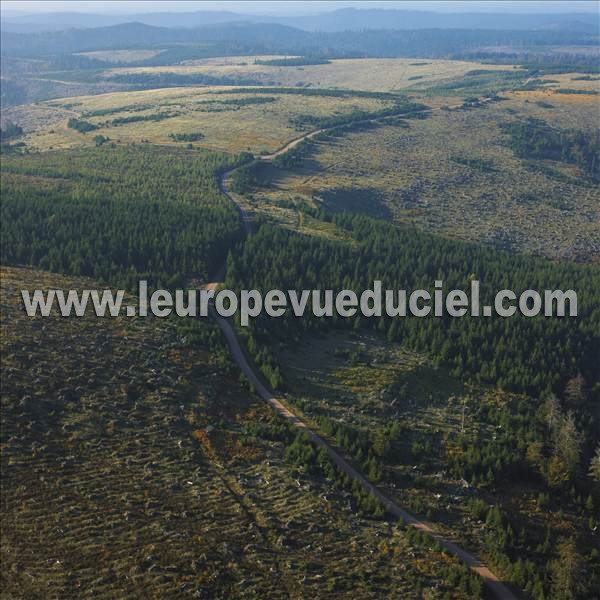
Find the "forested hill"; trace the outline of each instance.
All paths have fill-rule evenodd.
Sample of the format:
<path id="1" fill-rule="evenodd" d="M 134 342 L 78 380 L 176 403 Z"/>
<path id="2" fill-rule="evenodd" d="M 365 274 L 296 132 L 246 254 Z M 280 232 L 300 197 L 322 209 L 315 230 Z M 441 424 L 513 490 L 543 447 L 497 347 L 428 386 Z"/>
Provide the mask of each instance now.
<path id="1" fill-rule="evenodd" d="M 140 279 L 146 279 L 154 286 L 182 287 L 191 277 L 206 278 L 220 265 L 223 257 L 242 233 L 237 209 L 221 195 L 216 182 L 216 173 L 234 165 L 237 159 L 230 155 L 199 150 L 191 152 L 144 145 L 113 148 L 106 146 L 70 152 L 51 152 L 20 156 L 5 156 L 2 162 L 2 264 L 25 264 L 38 266 L 46 270 L 94 277 L 101 282 L 136 290 Z"/>
<path id="2" fill-rule="evenodd" d="M 443 13 L 417 10 L 341 8 L 337 10 L 308 15 L 283 16 L 237 13 L 226 11 L 165 12 L 118 15 L 65 12 L 32 14 L 4 18 L 3 30 L 14 32 L 57 31 L 73 28 L 89 28 L 115 25 L 133 21 L 161 27 L 193 27 L 238 22 L 280 24 L 310 31 L 338 31 L 376 29 L 470 28 L 477 29 L 556 29 L 598 32 L 597 14 L 589 13 L 551 13 L 519 14 L 488 12 Z"/>
<path id="3" fill-rule="evenodd" d="M 445 289 L 467 289 L 472 276 L 480 280 L 482 304 L 493 305 L 493 294 L 502 289 L 510 289 L 519 294 L 527 289 L 576 290 L 578 297 L 578 318 L 529 318 L 518 316 L 508 319 L 497 316 L 486 318 L 390 318 L 365 319 L 358 314 L 351 318 L 318 318 L 310 315 L 298 320 L 291 312 L 276 320 L 262 315 L 251 323 L 251 352 L 261 361 L 259 349 L 274 339 L 288 343 L 309 331 L 324 331 L 330 326 L 372 327 L 387 335 L 389 340 L 399 340 L 450 367 L 456 376 L 496 384 L 506 389 L 534 394 L 561 390 L 567 379 L 583 372 L 593 386 L 598 384 L 597 357 L 600 352 L 600 311 L 596 292 L 600 281 L 600 269 L 595 266 L 562 265 L 526 256 L 519 257 L 482 246 L 438 238 L 410 229 L 405 229 L 361 215 L 346 213 L 331 215 L 316 215 L 330 221 L 354 239 L 354 245 L 314 238 L 264 225 L 229 261 L 227 286 L 242 289 L 287 289 L 355 290 L 357 294 L 381 280 L 383 289 L 400 290 L 428 289 L 433 296 L 433 280 L 443 280 Z"/>
<path id="4" fill-rule="evenodd" d="M 311 32 L 277 24 L 230 23 L 188 29 L 156 27 L 134 22 L 99 28 L 31 33 L 18 33 L 2 32 L 2 55 L 27 57 L 109 49 L 122 49 L 173 44 L 202 44 L 202 48 L 196 48 L 196 55 L 202 56 L 242 52 L 252 54 L 272 52 L 284 52 L 333 56 L 409 57 L 459 57 L 463 53 L 478 48 L 497 46 L 598 45 L 598 37 L 595 33 L 553 30 L 528 31 L 476 29 L 435 29 L 401 30 L 374 29 L 361 31 L 325 32 Z"/>

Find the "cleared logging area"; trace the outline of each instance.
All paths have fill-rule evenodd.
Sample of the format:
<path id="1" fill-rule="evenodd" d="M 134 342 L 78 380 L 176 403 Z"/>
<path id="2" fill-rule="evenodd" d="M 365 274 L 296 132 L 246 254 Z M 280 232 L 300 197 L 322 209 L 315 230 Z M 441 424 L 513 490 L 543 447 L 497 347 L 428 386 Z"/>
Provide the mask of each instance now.
<path id="1" fill-rule="evenodd" d="M 314 596 L 379 598 L 392 586 L 402 598 L 421 598 L 423 593 L 451 593 L 453 598 L 473 598 L 468 577 L 463 582 L 461 568 L 449 557 L 385 521 L 361 516 L 351 505 L 349 497 L 325 479 L 288 462 L 283 444 L 252 433 L 277 425 L 271 412 L 241 385 L 216 332 L 205 322 L 195 333 L 175 330 L 171 322 L 151 319 L 64 319 L 55 315 L 45 319 L 29 319 L 20 308 L 20 289 L 59 287 L 81 289 L 94 283 L 25 269 L 2 270 L 2 352 L 5 371 L 2 394 L 2 564 L 16 567 L 3 572 L 3 590 L 13 598 L 91 596 L 98 598 L 131 597 L 240 597 L 299 598 Z"/>
<path id="2" fill-rule="evenodd" d="M 182 75 L 200 74 L 235 79 L 255 79 L 266 85 L 326 88 L 339 88 L 370 91 L 395 91 L 447 81 L 462 76 L 470 70 L 481 67 L 500 70 L 512 69 L 510 65 L 490 66 L 475 62 L 427 59 L 422 60 L 394 58 L 382 59 L 348 59 L 332 60 L 327 64 L 295 66 L 274 66 L 262 64 L 256 64 L 256 60 L 268 60 L 268 57 L 249 57 L 245 56 L 190 61 L 184 66 L 123 68 L 106 71 L 104 77 L 109 80 L 116 75 L 127 74 L 149 74 L 170 73 Z"/>

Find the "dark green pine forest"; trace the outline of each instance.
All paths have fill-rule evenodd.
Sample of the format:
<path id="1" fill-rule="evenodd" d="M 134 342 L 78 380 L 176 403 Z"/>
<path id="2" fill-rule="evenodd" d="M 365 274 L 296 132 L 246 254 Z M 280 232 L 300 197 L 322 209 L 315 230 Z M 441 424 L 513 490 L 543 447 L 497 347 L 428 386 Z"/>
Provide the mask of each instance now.
<path id="1" fill-rule="evenodd" d="M 410 229 L 403 229 L 362 215 L 314 213 L 350 234 L 356 244 L 350 244 L 311 237 L 265 225 L 230 257 L 227 284 L 242 289 L 291 289 L 354 290 L 359 292 L 372 286 L 374 280 L 382 280 L 383 289 L 427 289 L 433 295 L 434 280 L 442 280 L 446 291 L 457 289 L 469 290 L 471 278 L 481 281 L 481 303 L 492 305 L 496 291 L 509 288 L 518 294 L 528 289 L 574 289 L 578 296 L 578 316 L 565 318 L 515 316 L 510 318 L 492 317 L 394 317 L 370 318 L 316 317 L 311 314 L 299 320 L 290 312 L 277 320 L 261 314 L 251 326 L 250 344 L 253 349 L 263 347 L 273 337 L 284 340 L 298 338 L 304 333 L 338 326 L 376 328 L 392 340 L 402 341 L 415 349 L 429 354 L 442 364 L 448 365 L 456 376 L 499 385 L 506 389 L 534 394 L 561 390 L 567 380 L 580 372 L 597 384 L 600 349 L 600 303 L 597 292 L 600 281 L 600 271 L 596 266 L 559 264 L 531 257 L 513 255 L 483 246 L 444 239 Z"/>
<path id="2" fill-rule="evenodd" d="M 139 279 L 147 279 L 153 287 L 181 287 L 191 278 L 207 278 L 218 267 L 227 251 L 240 238 L 241 230 L 237 209 L 220 194 L 216 176 L 218 172 L 235 164 L 236 158 L 224 154 L 200 151 L 189 152 L 150 146 L 112 147 L 107 146 L 87 150 L 3 157 L 2 196 L 2 264 L 28 264 L 52 271 L 92 277 L 106 284 L 137 290 Z"/>
<path id="3" fill-rule="evenodd" d="M 168 149 L 147 145 L 120 147 L 105 145 L 100 148 L 3 157 L 2 197 L 2 263 L 32 265 L 52 271 L 93 277 L 106 284 L 136 290 L 139 278 L 147 278 L 152 286 L 182 287 L 194 279 L 207 279 L 234 247 L 229 258 L 226 285 L 235 289 L 324 289 L 362 291 L 381 279 L 384 289 L 433 289 L 434 280 L 443 280 L 445 290 L 469 288 L 471 278 L 481 281 L 481 303 L 492 305 L 495 291 L 509 288 L 518 294 L 524 290 L 574 289 L 578 296 L 578 318 L 516 317 L 453 318 L 449 317 L 317 318 L 310 314 L 299 320 L 290 313 L 276 320 L 262 314 L 249 327 L 249 346 L 265 369 L 275 372 L 278 366 L 268 351 L 268 339 L 297 339 L 305 333 L 336 327 L 373 328 L 428 355 L 450 368 L 457 377 L 498 385 L 506 389 L 532 394 L 559 392 L 568 380 L 581 372 L 592 388 L 598 383 L 598 358 L 600 354 L 600 271 L 596 265 L 563 264 L 528 256 L 516 255 L 479 245 L 450 240 L 353 213 L 331 213 L 305 208 L 312 217 L 330 222 L 354 243 L 308 236 L 264 224 L 244 242 L 237 209 L 219 190 L 218 173 L 249 159 L 246 155 L 235 157 L 209 151 Z"/>

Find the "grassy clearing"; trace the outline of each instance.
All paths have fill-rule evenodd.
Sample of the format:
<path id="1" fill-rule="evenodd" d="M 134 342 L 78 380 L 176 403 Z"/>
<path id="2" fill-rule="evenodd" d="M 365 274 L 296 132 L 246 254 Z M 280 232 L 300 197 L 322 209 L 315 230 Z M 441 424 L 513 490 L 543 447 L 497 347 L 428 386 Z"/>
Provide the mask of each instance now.
<path id="1" fill-rule="evenodd" d="M 161 50 L 150 50 L 139 49 L 135 50 L 116 50 L 94 51 L 78 53 L 84 56 L 94 59 L 108 62 L 129 63 L 149 59 L 161 53 Z"/>
<path id="2" fill-rule="evenodd" d="M 550 86 L 559 89 L 564 88 L 571 89 L 597 91 L 600 89 L 600 80 L 598 75 L 584 75 L 580 73 L 564 73 L 550 76 L 556 83 Z"/>
<path id="3" fill-rule="evenodd" d="M 389 211 L 390 218 L 399 223 L 412 224 L 453 237 L 490 243 L 504 248 L 552 257 L 592 261 L 600 250 L 599 222 L 600 218 L 596 186 L 586 183 L 576 168 L 561 162 L 520 160 L 509 148 L 500 124 L 533 116 L 544 120 L 554 127 L 591 129 L 597 117 L 597 100 L 588 95 L 562 95 L 540 90 L 506 94 L 507 100 L 468 110 L 436 111 L 426 120 L 412 120 L 402 126 L 384 126 L 317 142 L 311 155 L 292 170 L 272 174 L 268 187 L 253 195 L 264 211 L 272 205 L 277 212 L 280 206 L 308 204 L 312 206 L 349 210 L 368 213 Z"/>
<path id="4" fill-rule="evenodd" d="M 59 111 L 69 111 L 69 115 L 80 117 L 98 127 L 93 133 L 81 134 L 67 127 L 68 119 L 26 136 L 25 141 L 31 149 L 44 150 L 93 145 L 95 136 L 102 135 L 117 143 L 135 143 L 143 141 L 160 144 L 186 145 L 175 140 L 170 136 L 195 132 L 201 133 L 204 137 L 193 145 L 230 152 L 250 151 L 256 153 L 275 151 L 287 141 L 300 134 L 293 117 L 307 114 L 317 117 L 344 115 L 358 110 L 375 111 L 392 105 L 391 101 L 374 98 L 309 96 L 269 93 L 271 101 L 265 102 L 266 97 L 253 94 L 227 94 L 227 88 L 205 88 L 173 88 L 64 99 L 43 104 Z M 156 114 L 161 120 L 153 121 Z M 213 94 L 216 90 L 223 93 Z M 133 122 L 124 122 L 134 118 Z"/>
<path id="5" fill-rule="evenodd" d="M 366 427 L 372 424 L 373 414 L 389 416 L 411 411 L 416 408 L 422 409 L 445 400 L 452 394 L 458 394 L 465 391 L 462 385 L 440 370 L 434 369 L 426 357 L 408 350 L 397 344 L 391 344 L 375 334 L 363 333 L 350 335 L 340 333 L 329 335 L 323 338 L 308 340 L 293 349 L 286 349 L 281 356 L 284 378 L 293 394 L 314 400 L 321 398 L 325 402 L 327 413 L 335 419 L 344 422 L 354 422 Z M 390 408 L 390 389 L 397 381 L 401 381 L 400 387 L 410 391 Z M 314 413 L 320 412 L 316 404 Z M 415 413 L 415 423 L 420 420 Z"/>
<path id="6" fill-rule="evenodd" d="M 154 73 L 199 74 L 244 79 L 251 78 L 256 79 L 268 86 L 334 88 L 340 88 L 371 91 L 393 91 L 409 89 L 416 85 L 420 87 L 450 80 L 460 77 L 470 70 L 478 68 L 486 68 L 500 70 L 512 69 L 512 66 L 489 66 L 474 62 L 443 60 L 416 61 L 412 59 L 348 59 L 332 60 L 330 64 L 292 67 L 288 66 L 284 67 L 255 64 L 254 60 L 270 60 L 264 57 L 249 57 L 245 56 L 194 61 L 182 66 L 125 68 L 105 71 L 106 79 L 117 73 Z"/>
<path id="7" fill-rule="evenodd" d="M 555 127 L 561 129 L 581 129 L 592 132 L 597 126 L 598 120 L 597 116 L 599 103 L 597 98 L 591 95 L 583 94 L 560 94 L 549 88 L 540 90 L 520 91 L 506 94 L 506 100 L 502 104 L 503 110 L 517 118 L 526 118 L 530 116 L 543 119 Z"/>

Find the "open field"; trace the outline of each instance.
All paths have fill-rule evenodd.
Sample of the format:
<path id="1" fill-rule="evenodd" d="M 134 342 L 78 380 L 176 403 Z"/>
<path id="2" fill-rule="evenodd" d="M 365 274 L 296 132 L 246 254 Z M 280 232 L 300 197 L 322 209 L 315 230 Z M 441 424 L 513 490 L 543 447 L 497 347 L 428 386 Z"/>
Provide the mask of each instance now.
<path id="1" fill-rule="evenodd" d="M 147 50 L 141 49 L 139 50 L 102 50 L 78 53 L 81 55 L 94 59 L 109 62 L 116 62 L 125 64 L 142 60 L 148 59 L 160 54 L 161 50 Z"/>
<path id="2" fill-rule="evenodd" d="M 555 82 L 547 84 L 547 86 L 554 89 L 567 88 L 582 90 L 591 90 L 600 91 L 600 75 L 586 75 L 579 73 L 561 73 L 559 74 L 554 74 L 548 77 Z"/>
<path id="3" fill-rule="evenodd" d="M 286 226 L 331 236 L 336 232 L 295 210 L 299 203 L 320 206 L 334 210 L 352 210 L 419 226 L 452 237 L 495 244 L 500 247 L 558 258 L 591 260 L 600 250 L 598 188 L 582 180 L 576 166 L 549 161 L 525 161 L 517 157 L 507 145 L 508 136 L 501 129 L 504 124 L 535 117 L 558 129 L 595 130 L 598 114 L 597 77 L 571 73 L 532 78 L 523 90 L 523 78 L 511 79 L 514 67 L 491 68 L 468 62 L 391 59 L 333 61 L 331 65 L 308 65 L 304 67 L 273 67 L 253 64 L 251 56 L 206 59 L 196 66 L 169 67 L 168 72 L 189 73 L 202 69 L 217 69 L 214 74 L 226 75 L 271 68 L 284 73 L 323 69 L 332 76 L 322 84 L 350 86 L 361 89 L 361 76 L 368 76 L 381 89 L 391 89 L 390 78 L 404 72 L 413 98 L 423 99 L 435 110 L 430 118 L 353 133 L 317 144 L 310 157 L 290 172 L 267 168 L 266 179 L 270 185 L 252 195 L 253 210 L 268 214 Z M 298 123 L 306 115 L 316 118 L 382 110 L 393 106 L 393 99 L 355 95 L 336 97 L 248 90 L 212 86 L 157 89 L 61 99 L 9 110 L 8 117 L 24 125 L 26 146 L 34 150 L 62 149 L 94 145 L 97 136 L 119 144 L 149 142 L 164 145 L 203 147 L 235 153 L 247 150 L 256 154 L 271 152 L 310 128 Z M 502 101 L 467 110 L 444 111 L 439 108 L 459 105 L 468 94 L 495 86 L 515 86 L 501 93 Z M 84 134 L 66 125 L 71 118 L 89 123 L 94 130 Z M 117 71 L 155 72 L 158 67 Z M 424 79 L 410 79 L 416 70 L 423 70 Z"/>
<path id="4" fill-rule="evenodd" d="M 509 249 L 558 258 L 593 261 L 600 251 L 600 209 L 597 185 L 585 181 L 574 165 L 548 160 L 522 160 L 508 146 L 509 137 L 502 128 L 504 124 L 536 117 L 559 129 L 592 130 L 597 122 L 597 97 L 585 94 L 560 94 L 544 89 L 504 94 L 505 100 L 466 110 L 434 111 L 428 119 L 407 121 L 399 125 L 383 126 L 315 142 L 309 156 L 290 171 L 271 169 L 267 177 L 268 185 L 252 195 L 259 210 L 273 213 L 277 220 L 296 227 L 294 207 L 306 203 L 336 211 L 347 210 L 366 213 L 466 240 L 481 241 Z"/>
<path id="5" fill-rule="evenodd" d="M 159 73 L 189 74 L 200 74 L 221 77 L 225 76 L 233 80 L 252 78 L 270 86 L 297 87 L 337 88 L 370 91 L 396 91 L 442 83 L 461 77 L 470 70 L 481 68 L 503 70 L 513 69 L 510 65 L 490 66 L 475 62 L 427 59 L 348 59 L 332 60 L 329 64 L 297 66 L 276 66 L 255 64 L 254 60 L 264 58 L 243 56 L 236 60 L 232 57 L 188 62 L 185 66 L 121 68 L 117 70 L 108 70 L 103 74 L 108 80 L 114 75 L 146 73 L 155 75 Z"/>
<path id="6" fill-rule="evenodd" d="M 24 142 L 31 148 L 41 150 L 93 145 L 95 136 L 102 135 L 118 143 L 132 143 L 146 141 L 161 144 L 186 145 L 170 136 L 178 134 L 200 133 L 203 137 L 193 143 L 198 146 L 235 153 L 242 151 L 257 153 L 275 151 L 288 140 L 300 134 L 292 119 L 300 115 L 329 116 L 349 114 L 356 110 L 375 111 L 394 105 L 391 100 L 363 97 L 334 97 L 276 93 L 256 94 L 252 92 L 227 94 L 229 88 L 205 87 L 173 88 L 61 99 L 40 105 L 53 107 L 62 115 L 83 119 L 98 128 L 85 134 L 67 127 L 68 118 L 25 137 Z M 146 119 L 122 123 L 114 123 L 115 119 Z"/>
<path id="7" fill-rule="evenodd" d="M 210 323 L 199 323 L 200 341 L 186 345 L 189 334 L 176 331 L 173 322 L 158 319 L 28 318 L 21 309 L 19 289 L 94 288 L 93 281 L 67 278 L 26 269 L 2 268 L 2 348 L 4 371 L 2 401 L 2 565 L 14 565 L 3 572 L 3 592 L 13 598 L 66 597 L 75 592 L 100 598 L 128 597 L 293 598 L 318 597 L 337 598 L 379 598 L 392 588 L 397 598 L 420 598 L 448 592 L 455 599 L 474 597 L 455 586 L 454 560 L 430 547 L 412 544 L 410 535 L 394 525 L 356 513 L 347 497 L 321 476 L 303 472 L 286 460 L 284 444 L 252 431 L 268 432 L 276 423 L 273 414 L 242 386 L 217 336 L 210 343 Z"/>
<path id="8" fill-rule="evenodd" d="M 554 89 L 545 87 L 540 89 L 525 91 L 518 91 L 505 94 L 506 99 L 502 104 L 502 108 L 516 118 L 523 118 L 532 117 L 542 119 L 558 129 L 578 129 L 586 131 L 594 131 L 598 122 L 599 98 L 591 94 L 582 94 L 560 93 Z M 575 84 L 594 84 L 588 81 L 582 82 L 568 80 L 562 89 L 575 88 Z M 590 89 L 585 87 L 581 85 L 581 89 Z"/>

